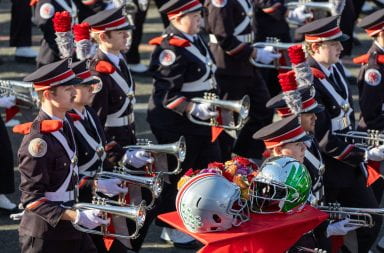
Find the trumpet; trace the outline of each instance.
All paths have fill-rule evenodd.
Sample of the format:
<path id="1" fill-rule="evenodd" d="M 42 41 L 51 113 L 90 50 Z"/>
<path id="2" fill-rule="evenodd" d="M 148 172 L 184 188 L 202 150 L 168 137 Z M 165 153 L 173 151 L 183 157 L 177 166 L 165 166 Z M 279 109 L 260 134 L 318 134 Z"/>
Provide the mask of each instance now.
<path id="1" fill-rule="evenodd" d="M 196 124 L 208 126 L 215 126 L 230 130 L 238 130 L 242 128 L 248 118 L 250 107 L 250 99 L 248 95 L 245 95 L 242 99 L 237 101 L 223 100 L 218 99 L 217 95 L 213 93 L 205 93 L 203 98 L 197 97 L 191 99 L 192 102 L 197 103 L 204 103 L 209 104 L 214 107 L 215 111 L 218 108 L 238 113 L 237 125 L 233 122 L 227 125 L 219 124 L 216 118 L 210 118 L 210 122 L 206 122 L 195 119 L 190 113 L 186 114 L 190 121 Z"/>
<path id="2" fill-rule="evenodd" d="M 140 228 L 144 225 L 146 214 L 145 201 L 143 201 L 137 206 L 121 206 L 114 201 L 103 199 L 105 198 L 97 198 L 95 196 L 91 203 L 77 203 L 71 208 L 78 210 L 100 210 L 102 213 L 102 218 L 106 219 L 110 215 L 121 216 L 133 220 L 136 224 L 136 228 L 133 234 L 129 235 L 126 235 L 114 233 L 110 233 L 108 230 L 108 225 L 102 225 L 100 231 L 93 229 L 88 229 L 81 226 L 77 224 L 72 224 L 76 229 L 82 232 L 107 236 L 118 238 L 133 239 L 138 238 Z"/>
<path id="3" fill-rule="evenodd" d="M 25 82 L 10 80 L 0 80 L 0 97 L 7 96 L 15 96 L 16 98 L 16 105 L 22 108 L 27 109 L 38 108 L 39 106 L 39 100 L 37 94 L 34 90 L 33 85 L 31 82 Z"/>
<path id="4" fill-rule="evenodd" d="M 138 139 L 138 144 L 134 145 L 126 146 L 127 150 L 135 150 L 140 149 L 144 150 L 153 154 L 169 154 L 175 156 L 176 160 L 177 160 L 177 164 L 176 168 L 172 171 L 168 172 L 161 172 L 162 174 L 167 175 L 175 175 L 180 173 L 182 169 L 180 164 L 185 160 L 186 154 L 186 144 L 185 139 L 182 135 L 179 140 L 176 142 L 168 144 L 151 144 L 151 142 L 147 140 L 140 141 L 140 143 Z M 148 163 L 146 171 L 138 171 L 129 169 L 124 165 L 128 164 L 127 158 L 128 157 L 124 156 L 120 163 L 121 167 L 125 167 L 125 172 L 133 174 L 156 174 L 160 173 L 153 170 L 153 165 Z"/>
<path id="5" fill-rule="evenodd" d="M 163 178 L 161 172 L 153 177 L 149 177 L 130 175 L 125 172 L 125 168 L 116 168 L 114 172 L 110 172 L 104 171 L 97 173 L 97 178 L 117 178 L 125 182 L 149 189 L 152 195 L 152 199 L 149 205 L 146 206 L 146 209 L 149 210 L 153 208 L 155 201 L 160 195 L 162 191 L 163 187 Z M 125 205 L 125 198 L 120 196 L 118 202 L 122 205 Z"/>
<path id="6" fill-rule="evenodd" d="M 281 53 L 282 56 L 280 58 L 273 61 L 269 64 L 263 64 L 258 62 L 257 63 L 255 59 L 251 57 L 250 60 L 251 64 L 252 64 L 257 67 L 262 68 L 282 69 L 291 70 L 292 68 L 289 56 L 288 55 L 288 51 L 287 51 L 289 47 L 298 44 L 296 43 L 282 43 L 278 38 L 272 37 L 268 37 L 265 42 L 257 42 L 252 45 L 253 47 L 258 48 L 271 48 L 271 51 L 275 53 Z"/>
<path id="7" fill-rule="evenodd" d="M 289 10 L 294 9 L 302 5 L 303 5 L 309 10 L 313 10 L 322 11 L 326 12 L 333 13 L 334 4 L 330 2 L 316 2 L 305 0 L 300 0 L 298 1 L 294 1 L 286 3 L 285 5 Z"/>
<path id="8" fill-rule="evenodd" d="M 361 208 L 345 207 L 341 207 L 339 203 L 331 203 L 327 206 L 316 206 L 316 208 L 329 214 L 329 218 L 332 220 L 338 220 L 342 219 L 347 218 L 349 219 L 351 224 L 360 226 L 365 227 L 373 227 L 374 223 L 371 215 L 379 215 L 384 216 L 384 208 Z"/>
<path id="9" fill-rule="evenodd" d="M 340 133 L 334 132 L 333 135 L 340 136 L 344 138 L 346 142 L 353 144 L 359 147 L 364 149 L 372 147 L 376 147 L 384 144 L 384 134 L 381 134 L 380 131 L 376 130 L 367 130 L 367 132 L 355 131 L 350 131 L 346 133 Z"/>

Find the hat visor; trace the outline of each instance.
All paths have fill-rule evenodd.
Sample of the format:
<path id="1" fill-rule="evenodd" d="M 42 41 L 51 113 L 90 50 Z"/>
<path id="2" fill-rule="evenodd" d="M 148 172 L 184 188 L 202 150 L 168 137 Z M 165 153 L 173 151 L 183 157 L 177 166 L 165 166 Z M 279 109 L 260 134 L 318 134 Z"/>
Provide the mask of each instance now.
<path id="1" fill-rule="evenodd" d="M 107 31 L 114 31 L 127 30 L 131 30 L 135 29 L 135 26 L 130 24 L 127 25 L 122 27 L 120 27 L 116 29 L 111 29 Z"/>
<path id="2" fill-rule="evenodd" d="M 74 85 L 81 84 L 82 80 L 83 79 L 79 78 L 76 77 L 66 82 L 55 86 L 55 87 L 62 86 Z"/>
<path id="3" fill-rule="evenodd" d="M 317 104 L 317 106 L 307 111 L 304 110 L 302 113 L 316 113 L 314 114 L 318 113 L 323 112 L 325 108 L 323 105 L 319 104 Z"/>
<path id="4" fill-rule="evenodd" d="M 304 136 L 297 140 L 291 142 L 287 142 L 290 143 L 302 142 L 306 141 L 311 140 L 311 137 L 307 134 L 304 135 Z"/>
<path id="5" fill-rule="evenodd" d="M 348 35 L 343 33 L 342 35 L 334 39 L 331 40 L 334 41 L 338 41 L 342 42 L 346 41 L 351 37 Z"/>
<path id="6" fill-rule="evenodd" d="M 100 80 L 94 79 L 92 79 L 92 80 L 84 82 L 78 83 L 78 85 L 92 85 L 97 83 L 101 81 Z"/>

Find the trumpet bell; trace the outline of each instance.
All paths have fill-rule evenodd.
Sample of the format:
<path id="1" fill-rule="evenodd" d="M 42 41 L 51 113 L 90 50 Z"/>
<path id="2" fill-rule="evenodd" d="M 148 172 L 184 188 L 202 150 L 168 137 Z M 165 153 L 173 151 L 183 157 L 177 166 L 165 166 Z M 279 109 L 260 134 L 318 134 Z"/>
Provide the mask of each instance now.
<path id="1" fill-rule="evenodd" d="M 81 226 L 77 224 L 72 225 L 78 230 L 87 233 L 95 234 L 112 237 L 130 239 L 134 239 L 138 237 L 140 228 L 144 225 L 146 216 L 145 201 L 136 206 L 118 206 L 111 204 L 112 202 L 107 203 L 105 199 L 98 198 L 96 201 L 94 199 L 93 203 L 77 203 L 71 208 L 78 210 L 98 210 L 102 212 L 105 217 L 109 214 L 113 216 L 121 216 L 130 219 L 134 221 L 136 225 L 136 229 L 132 235 L 126 235 L 108 232 L 105 225 L 100 226 L 102 227 L 100 231 L 93 229 L 88 229 Z"/>
<path id="2" fill-rule="evenodd" d="M 34 89 L 33 87 L 33 83 L 29 82 L 25 82 L 10 80 L 0 80 L 0 97 L 9 96 L 15 96 L 16 100 L 16 105 L 20 107 L 25 109 L 29 109 L 38 108 L 39 106 L 39 100 L 37 94 Z"/>

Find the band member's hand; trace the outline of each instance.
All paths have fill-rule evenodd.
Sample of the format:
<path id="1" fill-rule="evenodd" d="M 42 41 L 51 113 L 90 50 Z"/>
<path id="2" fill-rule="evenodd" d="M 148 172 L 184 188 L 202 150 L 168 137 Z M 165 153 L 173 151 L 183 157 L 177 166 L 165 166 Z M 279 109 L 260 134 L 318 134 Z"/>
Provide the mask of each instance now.
<path id="1" fill-rule="evenodd" d="M 382 146 L 375 147 L 370 149 L 366 151 L 366 158 L 367 160 L 376 161 L 383 161 L 384 159 L 384 145 L 380 145 Z"/>
<path id="2" fill-rule="evenodd" d="M 15 96 L 7 96 L 3 97 L 0 97 L 0 107 L 7 108 L 7 109 L 10 108 L 15 105 L 16 101 L 16 100 Z"/>
<path id="3" fill-rule="evenodd" d="M 219 114 L 217 112 L 212 110 L 211 107 L 211 105 L 204 103 L 193 103 L 192 107 L 190 111 L 190 114 L 202 120 L 207 120 L 211 118 L 215 117 Z"/>
<path id="4" fill-rule="evenodd" d="M 277 59 L 281 57 L 281 54 L 278 53 L 274 53 L 274 52 L 267 48 L 257 48 L 256 56 L 255 61 L 258 62 L 265 64 L 268 64 L 274 60 Z"/>
<path id="5" fill-rule="evenodd" d="M 313 14 L 312 13 L 307 11 L 305 6 L 304 5 L 300 5 L 293 10 L 290 10 L 287 17 L 288 21 L 294 23 L 299 24 L 303 24 L 309 19 L 313 18 Z"/>
<path id="6" fill-rule="evenodd" d="M 146 165 L 154 162 L 154 160 L 150 155 L 149 153 L 143 150 L 127 150 L 123 157 L 123 160 L 122 160 L 124 164 L 134 166 L 132 167 L 138 168 L 142 167 Z"/>
<path id="7" fill-rule="evenodd" d="M 110 219 L 104 219 L 100 218 L 101 212 L 100 210 L 76 210 L 76 220 L 75 218 L 74 224 L 80 225 L 89 229 L 93 229 L 101 225 L 107 225 L 110 223 Z"/>
<path id="8" fill-rule="evenodd" d="M 128 188 L 126 188 L 120 187 L 120 186 L 122 182 L 120 179 L 100 179 L 95 181 L 96 191 L 100 192 L 110 197 L 112 197 L 116 195 L 121 193 L 125 193 L 125 195 L 128 191 Z"/>
<path id="9" fill-rule="evenodd" d="M 351 223 L 349 219 L 343 219 L 343 220 L 329 224 L 326 230 L 326 236 L 328 237 L 338 235 L 345 235 L 349 232 L 357 229 L 361 227 L 361 225 L 353 224 Z"/>

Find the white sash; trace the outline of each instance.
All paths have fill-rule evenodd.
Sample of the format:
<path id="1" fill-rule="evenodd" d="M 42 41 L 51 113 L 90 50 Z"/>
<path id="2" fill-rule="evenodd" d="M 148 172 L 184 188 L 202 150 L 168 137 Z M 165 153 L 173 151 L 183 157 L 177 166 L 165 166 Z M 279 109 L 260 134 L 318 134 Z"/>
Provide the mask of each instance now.
<path id="1" fill-rule="evenodd" d="M 70 148 L 66 139 L 63 134 L 59 131 L 56 131 L 51 133 L 59 142 L 63 147 L 71 161 L 70 165 L 70 169 L 68 174 L 65 180 L 61 186 L 54 192 L 45 192 L 45 196 L 48 200 L 53 201 L 66 201 L 72 200 L 74 199 L 70 199 L 74 196 L 73 192 L 75 191 L 67 191 L 69 184 L 74 172 L 77 176 L 78 174 L 78 168 L 77 163 L 73 164 L 74 159 L 76 159 L 76 147 L 74 152 L 71 148 Z"/>
<path id="2" fill-rule="evenodd" d="M 332 132 L 339 130 L 343 130 L 345 128 L 342 123 L 344 119 L 349 120 L 349 116 L 351 112 L 352 114 L 352 109 L 349 103 L 348 99 L 349 95 L 348 88 L 343 78 L 337 68 L 336 66 L 335 68 L 339 75 L 341 80 L 342 80 L 344 87 L 346 91 L 347 99 L 345 99 L 338 93 L 336 91 L 333 86 L 329 83 L 327 79 L 319 79 L 322 85 L 326 88 L 328 92 L 335 100 L 340 107 L 340 114 L 336 117 L 331 119 L 332 123 Z M 344 104 L 349 104 L 349 108 L 347 112 L 346 113 L 343 109 Z"/>
<path id="3" fill-rule="evenodd" d="M 77 17 L 78 11 L 76 6 L 72 0 L 69 2 L 71 2 L 71 6 L 69 6 L 65 0 L 55 0 L 63 9 L 69 12 L 72 18 L 72 25 L 78 23 L 78 19 Z"/>
<path id="4" fill-rule="evenodd" d="M 234 30 L 234 34 L 235 36 L 238 35 L 244 31 L 248 25 L 251 25 L 252 19 L 252 17 L 250 16 L 253 12 L 253 9 L 251 4 L 246 0 L 238 0 L 238 2 L 242 7 L 244 10 L 246 15 L 245 16 L 243 20 Z"/>

